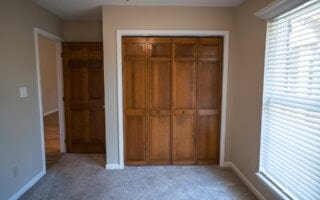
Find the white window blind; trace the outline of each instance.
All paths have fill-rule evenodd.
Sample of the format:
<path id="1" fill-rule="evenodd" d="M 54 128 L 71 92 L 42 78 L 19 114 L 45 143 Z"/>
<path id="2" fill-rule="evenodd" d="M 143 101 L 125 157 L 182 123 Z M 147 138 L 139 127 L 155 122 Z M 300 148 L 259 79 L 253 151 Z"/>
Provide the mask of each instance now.
<path id="1" fill-rule="evenodd" d="M 262 121 L 262 129 L 260 163 L 260 174 L 286 195 L 289 199 L 310 200 L 320 200 L 320 0 L 312 0 L 269 21 L 267 26 L 266 59 Z"/>

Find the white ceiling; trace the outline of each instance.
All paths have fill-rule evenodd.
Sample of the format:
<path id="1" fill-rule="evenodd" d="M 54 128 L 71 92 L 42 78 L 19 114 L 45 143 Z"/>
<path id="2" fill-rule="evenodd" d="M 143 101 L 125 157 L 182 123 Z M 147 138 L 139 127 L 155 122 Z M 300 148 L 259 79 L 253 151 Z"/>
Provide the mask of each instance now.
<path id="1" fill-rule="evenodd" d="M 101 5 L 125 5 L 150 6 L 199 6 L 222 7 L 233 7 L 238 6 L 246 0 L 32 0 L 44 8 L 48 10 L 58 16 L 62 19 L 67 20 L 101 20 L 102 12 Z"/>

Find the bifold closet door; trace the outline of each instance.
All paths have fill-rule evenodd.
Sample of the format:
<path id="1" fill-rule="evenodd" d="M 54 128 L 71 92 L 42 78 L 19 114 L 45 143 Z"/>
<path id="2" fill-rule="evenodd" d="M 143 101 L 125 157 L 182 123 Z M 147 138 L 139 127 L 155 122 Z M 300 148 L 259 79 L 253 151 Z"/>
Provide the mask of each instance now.
<path id="1" fill-rule="evenodd" d="M 148 87 L 148 119 L 147 126 L 148 124 L 147 137 L 147 160 L 149 164 L 170 164 L 171 160 L 171 89 L 171 79 L 172 45 L 172 38 L 149 38 L 149 42 L 148 65 L 147 69 L 148 73 L 147 77 Z"/>
<path id="2" fill-rule="evenodd" d="M 124 118 L 125 140 L 125 156 L 126 164 L 131 165 L 141 165 L 146 164 L 146 141 L 147 105 L 146 96 L 147 58 L 147 38 L 134 37 L 136 38 L 123 38 L 123 89 L 124 94 L 123 98 L 124 108 Z"/>
<path id="3" fill-rule="evenodd" d="M 197 122 L 196 120 L 197 125 L 195 142 L 196 144 L 196 161 L 200 164 L 212 164 L 210 163 L 218 164 L 219 160 L 219 150 L 220 116 L 221 99 L 222 63 L 222 38 L 216 37 L 218 38 L 200 38 L 198 44 L 198 55 L 197 84 Z"/>
<path id="4" fill-rule="evenodd" d="M 165 37 L 123 37 L 123 69 L 124 115 L 125 155 L 125 164 L 130 165 L 153 165 L 184 164 L 205 164 L 218 163 L 219 159 L 220 103 L 221 105 L 222 38 L 216 37 L 209 38 L 183 37 L 179 38 Z"/>
<path id="5" fill-rule="evenodd" d="M 174 53 L 173 70 L 173 85 L 172 89 L 173 93 L 173 145 L 172 149 L 173 159 L 173 164 L 194 164 L 194 138 L 195 124 L 196 80 L 197 52 L 197 38 L 175 38 L 173 44 Z"/>

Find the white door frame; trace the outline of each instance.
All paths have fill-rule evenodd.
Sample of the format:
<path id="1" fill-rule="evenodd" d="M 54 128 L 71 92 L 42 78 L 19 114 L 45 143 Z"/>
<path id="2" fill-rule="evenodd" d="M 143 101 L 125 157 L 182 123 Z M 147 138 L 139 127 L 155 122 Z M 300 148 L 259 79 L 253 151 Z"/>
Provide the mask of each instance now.
<path id="1" fill-rule="evenodd" d="M 62 44 L 61 44 L 63 40 L 59 37 L 53 34 L 38 28 L 34 28 L 35 53 L 36 57 L 37 82 L 38 88 L 39 108 L 41 139 L 42 152 L 43 164 L 43 170 L 46 171 L 45 147 L 44 133 L 43 110 L 42 98 L 41 81 L 40 65 L 39 46 L 39 35 L 53 41 L 57 42 L 56 48 L 57 50 L 56 61 L 57 59 L 57 77 L 58 99 L 59 122 L 60 136 L 60 150 L 63 154 L 66 150 L 66 148 L 64 140 L 65 136 L 65 130 L 64 113 L 63 90 L 63 76 L 62 59 L 61 55 L 62 49 Z"/>
<path id="2" fill-rule="evenodd" d="M 199 37 L 212 36 L 223 36 L 223 73 L 222 96 L 221 114 L 220 143 L 220 157 L 219 164 L 222 168 L 224 166 L 225 158 L 225 143 L 226 131 L 227 109 L 227 94 L 228 70 L 229 48 L 229 31 L 213 30 L 117 30 L 117 80 L 118 114 L 118 122 L 119 144 L 119 166 L 115 167 L 114 164 L 110 164 L 109 169 L 113 168 L 124 168 L 124 147 L 123 116 L 123 105 L 122 70 L 122 37 L 125 36 L 195 36 Z M 108 163 L 107 166 L 108 169 Z"/>

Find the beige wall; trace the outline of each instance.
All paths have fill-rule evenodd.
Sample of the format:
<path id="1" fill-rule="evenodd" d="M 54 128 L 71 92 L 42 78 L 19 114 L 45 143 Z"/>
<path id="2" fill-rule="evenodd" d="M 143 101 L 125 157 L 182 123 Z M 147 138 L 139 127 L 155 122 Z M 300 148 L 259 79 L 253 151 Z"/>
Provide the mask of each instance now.
<path id="1" fill-rule="evenodd" d="M 117 86 L 116 79 L 117 75 L 116 62 L 116 29 L 159 29 L 163 30 L 167 29 L 178 30 L 230 30 L 230 57 L 229 80 L 229 95 L 227 100 L 228 108 L 228 112 L 227 137 L 229 138 L 231 124 L 230 112 L 232 109 L 231 98 L 230 94 L 232 94 L 234 86 L 235 66 L 234 58 L 235 36 L 234 32 L 236 8 L 219 8 L 197 7 L 137 7 L 131 6 L 127 7 L 123 6 L 116 7 L 103 7 L 103 31 L 104 51 L 105 89 L 106 97 L 105 101 L 106 109 L 107 145 L 107 162 L 110 164 L 116 164 L 119 162 L 118 157 L 118 134 L 117 121 L 118 117 L 117 110 Z M 226 157 L 229 158 L 230 150 L 229 148 L 226 151 Z M 231 140 L 227 139 L 227 143 Z M 228 147 L 231 145 L 227 144 Z"/>
<path id="2" fill-rule="evenodd" d="M 263 81 L 264 63 L 266 25 L 266 21 L 261 20 L 254 16 L 254 13 L 272 2 L 272 0 L 248 0 L 237 9 L 236 36 L 236 57 L 237 62 L 236 69 L 236 74 L 235 78 L 236 84 L 233 95 L 234 101 L 232 116 L 233 120 L 230 140 L 231 148 L 231 160 L 260 192 L 268 199 L 276 199 L 257 178 L 255 174 L 259 169 L 260 135 L 260 125 L 261 121 Z"/>
<path id="3" fill-rule="evenodd" d="M 57 76 L 57 43 L 54 41 L 45 38 L 40 36 L 38 46 L 39 44 L 39 55 L 40 63 L 41 81 L 42 98 L 43 110 L 43 114 L 45 114 L 54 111 L 58 109 L 58 99 Z"/>
<path id="4" fill-rule="evenodd" d="M 0 5 L 0 42 L 1 40 L 0 50 L 0 138 L 0 199 L 7 199 L 20 189 L 42 170 L 43 162 L 41 152 L 41 141 L 37 86 L 34 37 L 33 27 L 38 27 L 58 35 L 62 36 L 62 22 L 57 18 L 28 0 L 1 0 Z M 23 99 L 19 99 L 19 86 L 28 86 L 29 96 Z"/>
<path id="5" fill-rule="evenodd" d="M 118 141 L 117 116 L 116 55 L 116 29 L 165 29 L 230 30 L 230 46 L 227 109 L 227 117 L 226 160 L 234 163 L 241 171 L 258 189 L 267 199 L 277 199 L 256 177 L 255 174 L 258 170 L 259 162 L 260 127 L 263 77 L 264 57 L 266 22 L 255 17 L 254 13 L 262 8 L 273 0 L 248 0 L 238 8 L 207 8 L 193 7 L 194 8 L 183 7 L 104 7 L 103 12 L 103 32 L 105 68 L 106 115 L 107 139 L 107 162 L 117 164 L 118 162 Z"/>
<path id="6" fill-rule="evenodd" d="M 64 41 L 69 42 L 102 42 L 102 21 L 65 21 L 63 24 L 64 37 Z"/>

